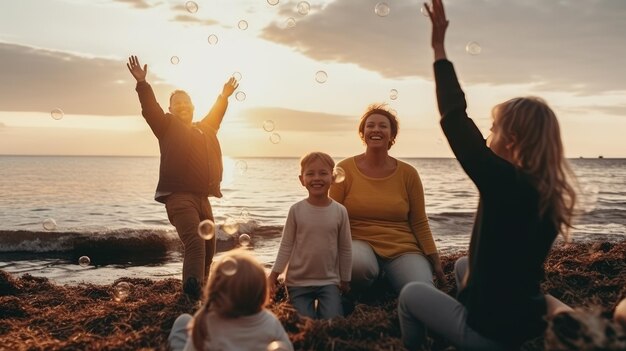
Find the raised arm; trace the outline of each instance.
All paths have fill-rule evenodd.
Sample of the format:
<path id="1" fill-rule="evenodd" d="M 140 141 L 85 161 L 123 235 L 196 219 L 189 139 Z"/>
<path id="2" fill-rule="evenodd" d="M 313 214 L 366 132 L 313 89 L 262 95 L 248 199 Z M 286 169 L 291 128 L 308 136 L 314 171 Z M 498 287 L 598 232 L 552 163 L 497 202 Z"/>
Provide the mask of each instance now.
<path id="1" fill-rule="evenodd" d="M 442 0 L 434 0 L 431 7 L 427 3 L 423 3 L 428 13 L 432 23 L 431 45 L 434 51 L 435 57 L 435 61 L 442 59 L 447 59 L 444 42 L 445 38 L 445 33 L 448 26 L 449 22 L 446 18 L 445 11 Z"/>
<path id="2" fill-rule="evenodd" d="M 220 126 L 228 106 L 228 99 L 238 87 L 240 85 L 234 77 L 230 77 L 228 81 L 224 85 L 221 93 L 218 97 L 216 101 L 213 106 L 209 112 L 203 119 L 200 123 L 200 128 L 208 128 L 214 130 L 216 133 Z"/>
<path id="3" fill-rule="evenodd" d="M 136 88 L 142 109 L 142 114 L 156 137 L 159 138 L 164 134 L 168 127 L 170 122 L 165 116 L 165 113 L 158 103 L 151 87 L 147 82 L 146 79 L 148 68 L 146 63 L 142 68 L 137 57 L 138 56 L 130 56 L 127 64 L 126 65 L 129 71 L 136 80 L 137 82 Z"/>

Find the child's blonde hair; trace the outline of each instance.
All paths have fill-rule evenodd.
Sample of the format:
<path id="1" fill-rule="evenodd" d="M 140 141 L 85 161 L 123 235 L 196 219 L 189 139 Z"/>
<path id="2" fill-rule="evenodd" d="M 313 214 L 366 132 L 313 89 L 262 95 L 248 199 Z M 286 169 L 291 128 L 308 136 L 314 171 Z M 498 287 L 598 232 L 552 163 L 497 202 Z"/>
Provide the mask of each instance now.
<path id="1" fill-rule="evenodd" d="M 302 174 L 306 165 L 316 160 L 321 160 L 324 164 L 328 165 L 330 170 L 333 170 L 335 163 L 331 156 L 325 153 L 321 152 L 310 152 L 302 157 L 300 160 L 300 167 L 301 165 L 300 173 Z"/>
<path id="2" fill-rule="evenodd" d="M 268 298 L 268 290 L 265 272 L 262 266 L 251 256 L 242 250 L 234 250 L 225 254 L 222 260 L 212 267 L 208 282 L 205 287 L 203 298 L 205 302 L 195 315 L 193 320 L 192 337 L 193 344 L 196 350 L 204 350 L 206 341 L 210 339 L 207 326 L 207 313 L 214 312 L 223 318 L 234 318 L 251 315 L 260 312 L 266 305 Z"/>
<path id="3" fill-rule="evenodd" d="M 539 194 L 539 207 L 540 215 L 548 214 L 559 232 L 567 239 L 572 223 L 576 194 L 574 188 L 570 183 L 575 180 L 573 174 L 564 156 L 559 124 L 555 114 L 543 99 L 531 96 L 511 99 L 495 106 L 492 110 L 495 128 L 500 135 L 507 143 L 511 143 L 511 152 L 513 163 L 526 173 L 530 175 Z"/>

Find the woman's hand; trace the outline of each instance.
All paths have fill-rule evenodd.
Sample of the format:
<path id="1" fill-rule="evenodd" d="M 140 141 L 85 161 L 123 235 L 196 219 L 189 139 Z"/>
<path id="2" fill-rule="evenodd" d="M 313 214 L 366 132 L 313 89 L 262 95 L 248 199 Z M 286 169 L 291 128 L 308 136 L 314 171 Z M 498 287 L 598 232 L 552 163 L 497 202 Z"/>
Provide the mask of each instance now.
<path id="1" fill-rule="evenodd" d="M 444 43 L 445 39 L 445 33 L 448 26 L 449 22 L 446 18 L 445 12 L 442 0 L 433 0 L 431 5 L 424 3 L 424 5 L 427 11 L 432 24 L 432 28 L 431 45 L 434 50 L 435 56 L 435 60 L 446 59 L 445 47 Z"/>
<path id="2" fill-rule="evenodd" d="M 129 62 L 127 63 L 127 67 L 137 82 L 141 82 L 145 81 L 145 78 L 147 74 L 147 64 L 144 65 L 143 70 L 142 68 L 137 57 L 138 56 L 130 56 L 129 58 Z"/>

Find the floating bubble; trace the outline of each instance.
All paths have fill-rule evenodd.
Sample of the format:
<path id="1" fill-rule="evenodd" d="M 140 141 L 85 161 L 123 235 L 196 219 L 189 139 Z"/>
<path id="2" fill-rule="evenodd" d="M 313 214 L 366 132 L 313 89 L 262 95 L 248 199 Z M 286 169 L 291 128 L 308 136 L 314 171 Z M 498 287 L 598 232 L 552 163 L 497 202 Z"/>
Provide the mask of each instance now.
<path id="1" fill-rule="evenodd" d="M 466 52 L 471 55 L 478 55 L 480 54 L 482 50 L 481 46 L 477 42 L 471 41 L 466 46 Z"/>
<path id="2" fill-rule="evenodd" d="M 239 237 L 239 241 L 240 245 L 246 247 L 250 245 L 251 241 L 251 237 L 247 234 L 241 234 Z"/>
<path id="3" fill-rule="evenodd" d="M 265 120 L 263 123 L 263 129 L 267 132 L 272 132 L 275 128 L 275 123 L 271 120 Z"/>
<path id="4" fill-rule="evenodd" d="M 242 80 L 242 74 L 240 72 L 236 71 L 232 74 L 232 77 L 236 79 L 238 82 Z"/>
<path id="5" fill-rule="evenodd" d="M 324 71 L 317 71 L 315 75 L 315 79 L 318 83 L 322 84 L 326 82 L 328 77 L 326 72 Z"/>
<path id="6" fill-rule="evenodd" d="M 231 217 L 227 217 L 224 221 L 222 228 L 226 233 L 232 235 L 236 233 L 239 229 L 239 224 L 235 219 Z"/>
<path id="7" fill-rule="evenodd" d="M 300 15 L 306 15 L 309 13 L 310 9 L 310 4 L 306 1 L 302 1 L 297 4 L 297 10 Z"/>
<path id="8" fill-rule="evenodd" d="M 292 28 L 296 26 L 296 20 L 292 17 L 290 17 L 286 20 L 285 24 L 287 28 Z"/>
<path id="9" fill-rule="evenodd" d="M 240 92 L 237 92 L 235 96 L 236 100 L 240 101 L 244 101 L 246 98 L 246 94 L 242 91 L 238 91 Z"/>
<path id="10" fill-rule="evenodd" d="M 196 13 L 198 10 L 198 5 L 196 2 L 192 1 L 187 1 L 185 4 L 185 6 L 188 12 L 191 13 Z"/>
<path id="11" fill-rule="evenodd" d="M 238 23 L 238 28 L 241 30 L 246 30 L 248 27 L 248 22 L 244 20 L 240 20 Z"/>
<path id="12" fill-rule="evenodd" d="M 208 43 L 212 45 L 216 45 L 217 44 L 219 40 L 217 36 L 213 34 L 212 34 L 208 36 Z"/>
<path id="13" fill-rule="evenodd" d="M 247 162 L 243 160 L 239 160 L 235 162 L 235 167 L 238 173 L 242 175 L 246 173 L 248 168 Z"/>
<path id="14" fill-rule="evenodd" d="M 396 89 L 392 89 L 390 90 L 390 94 L 389 96 L 391 100 L 396 100 L 398 97 L 398 91 Z"/>
<path id="15" fill-rule="evenodd" d="M 333 173 L 334 183 L 340 183 L 344 181 L 346 176 L 345 177 L 345 172 L 343 168 L 341 167 L 336 167 L 333 169 Z"/>
<path id="16" fill-rule="evenodd" d="M 120 302 L 126 299 L 130 294 L 132 286 L 130 283 L 121 281 L 123 282 L 121 282 L 116 283 L 113 287 L 113 296 L 115 301 Z"/>
<path id="17" fill-rule="evenodd" d="M 267 3 L 272 6 L 274 6 L 278 4 L 279 2 L 279 0 L 267 0 Z"/>
<path id="18" fill-rule="evenodd" d="M 267 345 L 267 351 L 287 351 L 291 349 L 284 343 L 280 341 L 274 341 Z"/>
<path id="19" fill-rule="evenodd" d="M 280 143 L 281 139 L 281 136 L 277 133 L 272 133 L 269 138 L 271 143 L 276 144 Z"/>
<path id="20" fill-rule="evenodd" d="M 230 257 L 225 257 L 221 262 L 219 266 L 220 271 L 225 275 L 229 276 L 233 276 L 237 273 L 238 265 L 237 261 L 234 258 Z"/>
<path id="21" fill-rule="evenodd" d="M 59 120 L 63 118 L 64 117 L 64 113 L 60 108 L 56 108 L 51 111 L 51 117 L 56 120 Z"/>
<path id="22" fill-rule="evenodd" d="M 177 56 L 172 56 L 170 60 L 170 61 L 173 65 L 177 65 L 180 61 L 179 57 Z"/>
<path id="23" fill-rule="evenodd" d="M 48 231 L 51 231 L 56 229 L 57 228 L 57 224 L 55 220 L 51 218 L 46 218 L 43 222 L 42 224 L 44 229 Z"/>
<path id="24" fill-rule="evenodd" d="M 198 226 L 198 234 L 201 238 L 205 240 L 212 240 L 215 234 L 215 224 L 212 220 L 208 219 L 201 221 Z"/>
<path id="25" fill-rule="evenodd" d="M 420 10 L 421 14 L 426 17 L 429 17 L 428 11 L 425 6 L 422 6 Z"/>
<path id="26" fill-rule="evenodd" d="M 387 3 L 383 2 L 381 2 L 376 4 L 374 11 L 377 15 L 381 17 L 385 17 L 389 15 L 390 11 L 390 9 Z"/>
<path id="27" fill-rule="evenodd" d="M 249 217 L 249 211 L 247 209 L 243 208 L 242 208 L 240 213 L 240 217 L 243 221 L 247 221 L 247 220 Z"/>
<path id="28" fill-rule="evenodd" d="M 81 256 L 78 260 L 79 265 L 83 267 L 86 267 L 90 265 L 91 261 L 89 257 L 87 256 Z"/>

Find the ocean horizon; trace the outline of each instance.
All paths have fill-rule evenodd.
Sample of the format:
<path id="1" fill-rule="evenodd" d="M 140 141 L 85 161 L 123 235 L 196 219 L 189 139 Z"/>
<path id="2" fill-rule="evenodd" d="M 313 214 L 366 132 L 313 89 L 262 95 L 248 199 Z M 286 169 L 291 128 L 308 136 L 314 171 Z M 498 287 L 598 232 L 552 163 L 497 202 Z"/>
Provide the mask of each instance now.
<path id="1" fill-rule="evenodd" d="M 163 205 L 153 200 L 158 174 L 159 156 L 5 156 L 0 156 L 0 269 L 16 274 L 26 273 L 49 278 L 60 283 L 78 284 L 82 282 L 109 283 L 122 276 L 157 279 L 179 278 L 182 267 L 181 245 L 174 228 L 169 222 Z M 224 157 L 223 199 L 210 198 L 218 230 L 218 246 L 221 251 L 238 246 L 237 235 L 250 234 L 252 241 L 248 248 L 266 268 L 273 264 L 288 210 L 292 204 L 306 197 L 306 191 L 298 181 L 299 157 L 258 157 L 236 158 Z M 476 189 L 454 158 L 398 158 L 417 168 L 424 187 L 426 210 L 433 235 L 440 251 L 449 252 L 467 249 L 478 198 Z M 573 241 L 620 241 L 626 237 L 626 159 L 600 158 L 573 158 L 569 160 L 578 180 L 581 193 L 580 209 L 572 235 Z M 237 222 L 240 229 L 233 235 L 226 234 L 220 226 L 227 220 Z M 80 256 L 90 256 L 90 264 L 84 267 L 77 264 Z"/>

